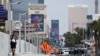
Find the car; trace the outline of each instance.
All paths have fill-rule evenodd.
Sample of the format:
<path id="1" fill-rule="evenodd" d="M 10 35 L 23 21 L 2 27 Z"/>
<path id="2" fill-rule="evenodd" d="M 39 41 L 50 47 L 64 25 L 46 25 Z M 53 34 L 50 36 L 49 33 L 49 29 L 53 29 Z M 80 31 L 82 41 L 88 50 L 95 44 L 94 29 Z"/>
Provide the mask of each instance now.
<path id="1" fill-rule="evenodd" d="M 70 47 L 66 47 L 68 48 L 61 48 L 60 50 L 60 54 L 63 55 L 68 55 L 73 53 L 74 48 Z"/>
<path id="2" fill-rule="evenodd" d="M 78 53 L 82 54 L 87 52 L 87 48 L 86 48 L 81 45 L 75 45 L 74 52 L 74 54 L 80 54 Z"/>

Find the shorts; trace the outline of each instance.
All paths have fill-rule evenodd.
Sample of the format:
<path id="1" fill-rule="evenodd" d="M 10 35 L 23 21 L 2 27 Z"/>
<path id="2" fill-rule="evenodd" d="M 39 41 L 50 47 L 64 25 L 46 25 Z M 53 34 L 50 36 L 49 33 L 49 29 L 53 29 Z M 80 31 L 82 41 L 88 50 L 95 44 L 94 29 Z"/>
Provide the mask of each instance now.
<path id="1" fill-rule="evenodd" d="M 16 44 L 18 43 L 11 41 L 10 44 L 11 48 L 16 48 Z"/>

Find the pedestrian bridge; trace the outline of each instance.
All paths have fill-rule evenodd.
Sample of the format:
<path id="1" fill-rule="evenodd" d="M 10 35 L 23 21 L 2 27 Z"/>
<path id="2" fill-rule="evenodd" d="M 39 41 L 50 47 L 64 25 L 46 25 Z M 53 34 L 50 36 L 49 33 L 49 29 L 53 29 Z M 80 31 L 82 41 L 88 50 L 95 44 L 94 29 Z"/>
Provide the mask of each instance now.
<path id="1" fill-rule="evenodd" d="M 24 40 L 21 40 L 21 41 L 17 40 L 17 47 L 16 47 L 16 56 L 29 56 L 29 55 L 32 56 L 33 54 L 37 54 L 38 51 L 37 50 L 38 50 L 38 47 L 35 46 L 27 42 L 25 42 Z M 11 56 L 11 54 L 10 54 L 10 44 L 9 43 L 11 42 L 9 41 L 9 35 L 5 33 L 0 32 L 0 56 Z M 34 55 L 37 56 L 37 55 Z M 42 55 L 42 54 L 41 55 Z M 38 55 L 39 56 L 39 55 Z"/>

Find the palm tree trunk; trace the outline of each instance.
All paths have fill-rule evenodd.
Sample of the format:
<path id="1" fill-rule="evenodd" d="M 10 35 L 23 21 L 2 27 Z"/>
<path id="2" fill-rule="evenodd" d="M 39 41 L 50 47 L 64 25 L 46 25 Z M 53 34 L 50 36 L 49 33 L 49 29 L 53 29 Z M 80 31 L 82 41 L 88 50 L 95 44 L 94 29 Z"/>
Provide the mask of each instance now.
<path id="1" fill-rule="evenodd" d="M 96 29 L 94 34 L 95 40 L 95 50 L 96 56 L 99 56 L 97 55 L 98 53 L 98 38 Z"/>
<path id="2" fill-rule="evenodd" d="M 100 32 L 99 30 L 98 42 L 98 50 L 100 50 Z"/>

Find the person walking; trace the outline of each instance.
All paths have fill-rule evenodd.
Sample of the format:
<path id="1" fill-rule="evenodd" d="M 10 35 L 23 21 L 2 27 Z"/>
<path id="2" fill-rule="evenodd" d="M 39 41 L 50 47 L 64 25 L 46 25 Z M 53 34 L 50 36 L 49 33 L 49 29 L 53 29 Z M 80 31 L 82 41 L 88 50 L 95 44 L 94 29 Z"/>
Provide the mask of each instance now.
<path id="1" fill-rule="evenodd" d="M 12 53 L 12 56 L 16 55 L 15 54 L 15 52 L 17 41 L 16 43 L 17 37 L 14 32 L 13 32 L 10 37 L 10 45 Z"/>

